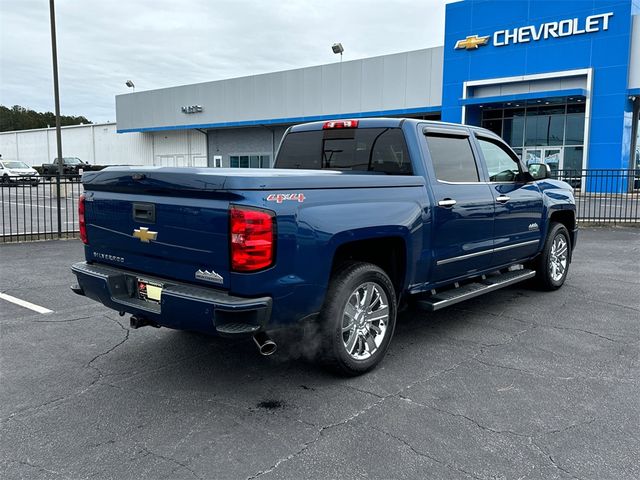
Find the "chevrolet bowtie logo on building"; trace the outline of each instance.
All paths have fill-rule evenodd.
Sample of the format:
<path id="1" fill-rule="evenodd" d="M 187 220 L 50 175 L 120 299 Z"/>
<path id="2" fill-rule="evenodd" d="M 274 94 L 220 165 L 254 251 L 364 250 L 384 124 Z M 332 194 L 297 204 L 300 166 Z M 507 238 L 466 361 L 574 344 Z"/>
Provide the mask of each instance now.
<path id="1" fill-rule="evenodd" d="M 460 49 L 473 50 L 477 49 L 481 46 L 487 45 L 489 41 L 490 36 L 485 36 L 481 37 L 477 35 L 468 36 L 463 40 L 458 40 L 455 46 L 455 49 Z"/>
<path id="2" fill-rule="evenodd" d="M 157 236 L 157 232 L 151 231 L 146 227 L 141 227 L 138 229 L 134 229 L 133 236 L 141 240 L 141 242 L 148 243 L 152 240 L 156 240 Z"/>

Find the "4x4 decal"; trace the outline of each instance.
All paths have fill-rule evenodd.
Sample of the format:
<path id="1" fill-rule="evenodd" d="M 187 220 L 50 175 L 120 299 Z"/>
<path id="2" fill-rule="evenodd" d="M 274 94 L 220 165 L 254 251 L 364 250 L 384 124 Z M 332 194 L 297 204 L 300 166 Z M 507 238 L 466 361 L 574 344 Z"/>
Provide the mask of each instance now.
<path id="1" fill-rule="evenodd" d="M 267 201 L 274 201 L 279 204 L 285 201 L 296 201 L 300 203 L 304 202 L 305 198 L 304 193 L 280 193 L 276 194 L 269 194 L 266 198 Z"/>

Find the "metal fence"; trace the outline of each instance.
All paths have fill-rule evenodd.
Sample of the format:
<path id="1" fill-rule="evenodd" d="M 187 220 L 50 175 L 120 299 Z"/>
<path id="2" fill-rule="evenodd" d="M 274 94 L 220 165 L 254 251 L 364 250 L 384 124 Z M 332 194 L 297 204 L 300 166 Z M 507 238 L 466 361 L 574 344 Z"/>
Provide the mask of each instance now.
<path id="1" fill-rule="evenodd" d="M 58 182 L 56 177 L 48 178 L 41 177 L 37 184 L 31 179 L 14 182 L 0 182 L 0 201 L 2 208 L 0 234 L 0 243 L 77 237 L 79 232 L 77 209 L 78 198 L 83 191 L 82 185 L 77 176 L 61 176 L 60 181 L 60 195 L 58 195 Z M 574 187 L 579 221 L 584 223 L 609 224 L 640 223 L 640 170 L 619 170 L 615 169 L 601 170 L 557 170 L 552 173 L 553 178 L 563 180 Z"/>
<path id="2" fill-rule="evenodd" d="M 77 237 L 79 232 L 77 208 L 78 199 L 83 190 L 82 185 L 77 176 L 60 176 L 60 192 L 58 196 L 58 181 L 57 177 L 46 178 L 42 177 L 35 181 L 33 177 L 13 180 L 4 179 L 0 184 L 0 201 L 2 208 L 0 234 L 0 243 L 37 240 L 44 240 Z"/>
<path id="3" fill-rule="evenodd" d="M 574 189 L 577 207 L 578 220 L 585 223 L 606 224 L 640 223 L 640 169 L 587 169 L 583 170 L 557 170 L 552 172 L 552 177 L 569 183 Z"/>

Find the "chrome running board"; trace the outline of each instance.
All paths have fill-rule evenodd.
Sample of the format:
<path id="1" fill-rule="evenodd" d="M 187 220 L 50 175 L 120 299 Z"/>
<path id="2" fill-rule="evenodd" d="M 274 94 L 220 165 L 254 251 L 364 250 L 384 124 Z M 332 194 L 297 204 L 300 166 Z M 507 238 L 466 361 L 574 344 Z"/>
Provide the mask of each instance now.
<path id="1" fill-rule="evenodd" d="M 524 269 L 510 271 L 497 275 L 488 277 L 474 283 L 470 283 L 462 286 L 441 292 L 437 292 L 425 299 L 420 299 L 415 304 L 421 309 L 429 311 L 436 311 L 449 306 L 514 284 L 534 277 L 536 273 L 534 270 Z"/>

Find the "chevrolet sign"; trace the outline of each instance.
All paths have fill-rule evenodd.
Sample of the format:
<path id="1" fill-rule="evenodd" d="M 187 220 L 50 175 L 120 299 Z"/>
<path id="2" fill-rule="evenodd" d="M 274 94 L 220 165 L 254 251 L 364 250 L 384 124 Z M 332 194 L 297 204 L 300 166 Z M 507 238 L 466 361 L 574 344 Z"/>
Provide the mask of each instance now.
<path id="1" fill-rule="evenodd" d="M 601 31 L 607 31 L 609 28 L 610 19 L 613 15 L 613 12 L 606 13 L 588 16 L 582 21 L 578 18 L 567 19 L 559 21 L 550 22 L 537 25 L 532 25 L 510 29 L 496 31 L 490 36 L 481 37 L 477 35 L 469 36 L 464 39 L 456 42 L 455 49 L 460 49 L 475 50 L 480 46 L 488 44 L 490 37 L 492 37 L 493 45 L 497 47 L 506 46 L 512 44 L 525 43 L 553 38 L 568 37 L 578 35 L 594 33 Z"/>

